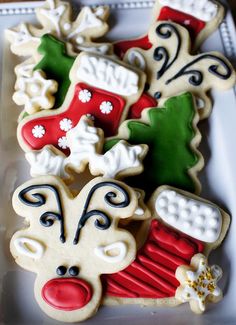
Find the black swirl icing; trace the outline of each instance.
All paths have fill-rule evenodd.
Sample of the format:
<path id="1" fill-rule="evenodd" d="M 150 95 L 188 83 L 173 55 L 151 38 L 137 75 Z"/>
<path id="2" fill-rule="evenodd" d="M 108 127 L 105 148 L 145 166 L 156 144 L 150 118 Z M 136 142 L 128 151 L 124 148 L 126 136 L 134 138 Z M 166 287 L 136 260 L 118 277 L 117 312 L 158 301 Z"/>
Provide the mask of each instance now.
<path id="1" fill-rule="evenodd" d="M 20 201 L 25 204 L 25 205 L 30 206 L 35 208 L 43 206 L 45 204 L 47 200 L 46 196 L 40 193 L 35 193 L 30 195 L 36 200 L 31 200 L 24 195 L 28 194 L 29 196 L 29 192 L 33 190 L 47 189 L 53 192 L 55 196 L 56 201 L 58 210 L 58 212 L 56 212 L 48 211 L 42 214 L 40 218 L 40 222 L 43 226 L 47 227 L 51 227 L 54 223 L 54 221 L 59 221 L 60 223 L 60 239 L 63 244 L 65 242 L 64 223 L 64 218 L 63 213 L 62 206 L 59 193 L 57 189 L 53 186 L 48 184 L 43 184 L 41 185 L 33 185 L 26 188 L 21 191 L 18 196 Z"/>
<path id="2" fill-rule="evenodd" d="M 76 232 L 73 243 L 74 245 L 78 244 L 81 229 L 83 228 L 87 220 L 91 217 L 96 216 L 100 219 L 97 218 L 94 223 L 95 227 L 101 230 L 105 230 L 109 228 L 111 224 L 111 221 L 108 215 L 104 212 L 96 209 L 89 211 L 87 211 L 89 205 L 92 197 L 96 190 L 103 187 L 112 187 L 118 191 L 124 196 L 124 200 L 120 202 L 115 202 L 114 200 L 117 196 L 116 192 L 110 191 L 104 195 L 104 199 L 107 204 L 113 208 L 125 208 L 130 204 L 130 200 L 128 192 L 124 188 L 117 184 L 113 182 L 102 182 L 93 186 L 89 192 L 85 203 L 81 217 L 80 217 Z"/>
<path id="3" fill-rule="evenodd" d="M 155 48 L 153 56 L 155 61 L 160 61 L 164 60 L 161 68 L 157 73 L 157 80 L 159 80 L 163 75 L 174 63 L 178 57 L 181 45 L 181 38 L 179 33 L 176 27 L 173 25 L 169 23 L 163 23 L 159 25 L 158 25 L 156 29 L 156 32 L 157 36 L 163 39 L 168 39 L 175 35 L 177 40 L 177 45 L 175 54 L 173 58 L 171 59 L 167 50 L 165 47 L 159 47 Z"/>

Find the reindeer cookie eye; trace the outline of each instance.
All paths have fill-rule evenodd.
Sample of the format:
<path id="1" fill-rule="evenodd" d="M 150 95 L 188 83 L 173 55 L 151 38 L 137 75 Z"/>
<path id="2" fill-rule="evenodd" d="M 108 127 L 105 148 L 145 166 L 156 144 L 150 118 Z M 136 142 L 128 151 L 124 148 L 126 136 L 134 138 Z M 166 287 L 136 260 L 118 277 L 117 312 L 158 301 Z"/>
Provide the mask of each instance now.
<path id="1" fill-rule="evenodd" d="M 64 266 L 59 266 L 56 270 L 57 275 L 62 276 L 66 274 L 67 270 L 68 269 Z"/>
<path id="2" fill-rule="evenodd" d="M 72 276 L 77 276 L 79 273 L 79 268 L 77 266 L 73 266 L 69 268 L 69 274 Z"/>

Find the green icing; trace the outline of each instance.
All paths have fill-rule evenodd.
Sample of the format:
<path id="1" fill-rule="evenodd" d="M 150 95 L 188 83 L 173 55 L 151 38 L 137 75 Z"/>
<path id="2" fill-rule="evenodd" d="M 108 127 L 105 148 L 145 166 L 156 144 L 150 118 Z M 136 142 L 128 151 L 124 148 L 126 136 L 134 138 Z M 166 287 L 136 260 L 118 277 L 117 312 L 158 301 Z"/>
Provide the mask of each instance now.
<path id="1" fill-rule="evenodd" d="M 144 161 L 144 172 L 140 175 L 126 179 L 129 184 L 136 187 L 143 188 L 148 196 L 160 185 L 168 185 L 183 189 L 191 192 L 195 192 L 195 185 L 193 180 L 188 174 L 188 170 L 199 162 L 199 156 L 191 149 L 190 144 L 191 140 L 195 137 L 195 131 L 193 127 L 193 120 L 196 114 L 192 95 L 187 93 L 177 97 L 173 97 L 166 101 L 164 108 L 156 108 L 149 110 L 148 115 L 150 124 L 148 125 L 138 121 L 133 120 L 127 123 L 129 134 L 128 142 L 132 144 L 147 144 L 149 147 L 149 151 Z M 118 139 L 112 139 L 105 144 L 105 152 L 117 143 Z"/>
<path id="2" fill-rule="evenodd" d="M 55 104 L 54 108 L 60 107 L 63 103 L 69 87 L 70 86 L 69 73 L 74 62 L 75 58 L 68 55 L 66 50 L 66 46 L 64 42 L 58 40 L 54 37 L 48 34 L 46 34 L 41 37 L 41 43 L 38 49 L 38 51 L 43 57 L 39 63 L 34 67 L 34 70 L 42 69 L 46 74 L 48 79 L 52 79 L 58 81 L 58 90 L 55 96 L 56 96 Z"/>

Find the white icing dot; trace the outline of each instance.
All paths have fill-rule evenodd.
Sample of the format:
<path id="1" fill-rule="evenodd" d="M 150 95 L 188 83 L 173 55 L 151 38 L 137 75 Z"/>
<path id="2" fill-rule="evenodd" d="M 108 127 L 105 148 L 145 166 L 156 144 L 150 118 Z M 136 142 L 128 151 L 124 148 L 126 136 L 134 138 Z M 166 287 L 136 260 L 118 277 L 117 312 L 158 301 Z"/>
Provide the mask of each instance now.
<path id="1" fill-rule="evenodd" d="M 165 207 L 168 203 L 167 199 L 165 198 L 161 198 L 158 202 L 159 206 L 161 207 Z"/>
<path id="2" fill-rule="evenodd" d="M 212 218 L 210 219 L 209 220 L 209 224 L 214 227 L 214 226 L 218 226 L 218 224 L 219 222 L 217 218 Z"/>
<path id="3" fill-rule="evenodd" d="M 174 213 L 176 213 L 178 208 L 179 207 L 175 204 L 170 204 L 168 207 L 168 211 L 173 214 Z"/>
<path id="4" fill-rule="evenodd" d="M 67 31 L 71 29 L 71 24 L 69 23 L 65 23 L 64 26 L 64 30 L 66 30 Z"/>
<path id="5" fill-rule="evenodd" d="M 46 133 L 45 128 L 41 125 L 37 125 L 32 129 L 32 133 L 35 138 L 42 138 L 45 134 Z"/>
<path id="6" fill-rule="evenodd" d="M 92 93 L 87 89 L 84 89 L 79 92 L 79 96 L 78 97 L 79 99 L 82 103 L 86 103 L 90 101 L 92 97 Z"/>
<path id="7" fill-rule="evenodd" d="M 215 238 L 216 234 L 217 234 L 217 230 L 215 229 L 208 229 L 206 232 L 206 236 L 211 238 Z"/>
<path id="8" fill-rule="evenodd" d="M 199 227 L 195 228 L 195 233 L 199 236 L 203 234 L 204 232 L 204 228 L 202 227 Z"/>
<path id="9" fill-rule="evenodd" d="M 78 44 L 82 44 L 84 42 L 84 38 L 82 36 L 78 36 L 76 39 L 76 43 Z"/>
<path id="10" fill-rule="evenodd" d="M 58 141 L 58 146 L 63 149 L 67 149 L 68 148 L 67 139 L 64 135 L 63 137 L 59 138 Z"/>
<path id="11" fill-rule="evenodd" d="M 197 205 L 192 205 L 190 209 L 192 210 L 190 211 L 194 213 L 198 212 L 199 208 L 199 206 Z"/>
<path id="12" fill-rule="evenodd" d="M 103 114 L 110 114 L 113 109 L 113 106 L 111 102 L 107 101 L 103 101 L 100 105 L 100 109 Z"/>
<path id="13" fill-rule="evenodd" d="M 175 214 L 169 214 L 168 216 L 168 220 L 171 222 L 176 222 L 178 218 L 179 217 Z"/>
<path id="14" fill-rule="evenodd" d="M 167 193 L 167 197 L 170 199 L 172 199 L 176 196 L 176 192 L 174 191 L 170 191 Z"/>
<path id="15" fill-rule="evenodd" d="M 188 229 L 189 228 L 192 226 L 192 222 L 190 221 L 185 221 L 183 224 L 184 228 Z"/>
<path id="16" fill-rule="evenodd" d="M 180 216 L 185 219 L 187 219 L 188 218 L 190 214 L 190 210 L 188 209 L 184 209 L 180 212 Z"/>
<path id="17" fill-rule="evenodd" d="M 168 212 L 166 208 L 163 208 L 158 211 L 158 212 L 160 215 L 160 216 L 164 217 L 163 216 L 167 215 Z"/>
<path id="18" fill-rule="evenodd" d="M 209 216 L 213 213 L 213 209 L 210 207 L 206 207 L 204 210 L 205 214 Z"/>
<path id="19" fill-rule="evenodd" d="M 187 204 L 187 199 L 183 198 L 180 198 L 179 201 L 179 206 L 183 207 L 184 206 Z"/>
<path id="20" fill-rule="evenodd" d="M 61 130 L 66 132 L 70 130 L 70 128 L 71 130 L 73 125 L 71 120 L 67 118 L 65 118 L 61 120 L 59 124 L 60 124 L 60 128 Z"/>
<path id="21" fill-rule="evenodd" d="M 204 223 L 205 219 L 204 215 L 198 215 L 195 219 L 196 223 L 201 225 L 202 224 Z"/>

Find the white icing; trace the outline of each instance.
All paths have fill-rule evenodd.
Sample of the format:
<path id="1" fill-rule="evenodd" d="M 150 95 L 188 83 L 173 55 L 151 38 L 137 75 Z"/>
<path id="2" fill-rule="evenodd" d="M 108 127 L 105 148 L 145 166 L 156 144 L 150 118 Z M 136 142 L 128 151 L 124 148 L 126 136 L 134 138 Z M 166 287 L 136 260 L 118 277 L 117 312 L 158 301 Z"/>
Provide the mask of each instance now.
<path id="1" fill-rule="evenodd" d="M 190 300 L 196 300 L 201 311 L 205 311 L 206 298 L 210 295 L 217 296 L 221 295 L 221 290 L 217 287 L 217 283 L 222 275 L 222 271 L 220 267 L 216 265 L 209 267 L 205 258 L 201 258 L 199 261 L 198 267 L 196 271 L 187 271 L 186 273 L 187 279 L 183 285 L 183 289 L 181 294 L 181 298 L 183 302 L 189 301 Z M 192 284 L 195 288 L 195 291 L 192 286 Z"/>
<path id="2" fill-rule="evenodd" d="M 24 105 L 24 108 L 27 113 L 30 114 L 42 109 L 49 109 L 53 107 L 54 103 L 54 99 L 52 95 L 57 91 L 58 86 L 57 82 L 53 80 L 49 80 L 45 79 L 44 73 L 40 70 L 32 71 L 32 75 L 28 76 L 19 76 L 17 80 L 16 85 L 17 91 L 14 93 L 13 98 L 17 105 Z M 26 72 L 21 71 L 25 74 L 29 75 L 29 70 Z"/>
<path id="3" fill-rule="evenodd" d="M 64 26 L 63 26 L 65 31 L 67 31 L 71 29 L 72 25 L 69 23 L 65 23 Z"/>
<path id="4" fill-rule="evenodd" d="M 97 128 L 91 126 L 92 121 L 83 116 L 75 128 L 73 128 L 67 132 L 66 136 L 59 138 L 58 142 L 58 146 L 63 149 L 70 148 L 70 154 L 68 157 L 56 156 L 49 148 L 45 148 L 40 151 L 32 152 L 26 154 L 26 158 L 31 166 L 31 175 L 44 175 L 48 173 L 59 176 L 67 177 L 66 168 L 68 165 L 72 168 L 81 171 L 86 167 L 84 162 L 88 163 L 92 173 L 100 173 L 109 178 L 115 178 L 121 171 L 128 169 L 135 169 L 142 166 L 143 152 L 142 145 L 131 146 L 125 141 L 121 140 L 111 149 L 103 155 L 101 154 L 102 146 L 98 146 L 98 144 L 104 141 L 103 134 L 99 133 Z M 38 128 L 35 132 L 39 135 L 45 131 L 42 126 L 34 126 Z M 139 214 L 143 213 L 141 208 L 136 212 Z"/>
<path id="5" fill-rule="evenodd" d="M 135 210 L 135 214 L 139 216 L 142 216 L 144 214 L 144 210 L 140 207 L 139 207 Z"/>
<path id="6" fill-rule="evenodd" d="M 108 263 L 119 263 L 123 261 L 127 254 L 127 245 L 123 242 L 119 241 L 112 244 L 105 246 L 101 246 L 97 247 L 94 249 L 94 253 L 95 255 L 103 260 Z M 113 250 L 117 251 L 118 249 L 119 253 L 118 255 L 110 255 L 109 252 L 112 253 Z"/>
<path id="7" fill-rule="evenodd" d="M 130 50 L 128 53 L 127 59 L 129 63 L 133 66 L 135 66 L 143 71 L 145 71 L 146 67 L 146 62 L 142 54 L 136 50 Z"/>
<path id="8" fill-rule="evenodd" d="M 26 159 L 29 163 L 31 167 L 30 172 L 30 173 L 32 177 L 36 177 L 46 175 L 53 175 L 58 176 L 62 178 L 68 178 L 68 175 L 65 170 L 65 156 L 63 155 L 58 155 L 53 152 L 50 148 L 46 147 L 45 147 L 39 151 L 32 151 L 25 154 Z"/>
<path id="9" fill-rule="evenodd" d="M 29 78 L 32 77 L 33 73 L 33 70 L 35 66 L 35 64 L 26 64 L 22 65 L 18 65 L 16 68 L 16 73 L 19 79 L 19 77 L 27 77 Z M 16 88 L 18 88 L 17 83 L 16 84 Z"/>
<path id="10" fill-rule="evenodd" d="M 189 235 L 194 238 L 198 239 L 205 242 L 213 243 L 219 238 L 221 230 L 222 224 L 222 217 L 220 211 L 217 207 L 201 201 L 186 197 L 179 193 L 175 191 L 169 190 L 163 190 L 158 196 L 156 200 L 155 205 L 156 211 L 161 218 L 167 223 L 177 229 Z"/>
<path id="11" fill-rule="evenodd" d="M 46 131 L 44 127 L 41 125 L 35 125 L 32 130 L 32 133 L 35 138 L 41 138 L 45 135 Z"/>
<path id="12" fill-rule="evenodd" d="M 40 38 L 33 36 L 30 32 L 26 24 L 23 23 L 18 26 L 19 30 L 10 29 L 6 31 L 8 33 L 10 37 L 10 41 L 13 46 L 19 46 L 24 45 L 29 42 L 35 42 L 39 43 L 40 42 Z"/>
<path id="13" fill-rule="evenodd" d="M 68 142 L 66 136 L 62 136 L 64 137 L 60 137 L 58 140 L 58 146 L 62 149 L 67 149 L 68 147 Z"/>
<path id="14" fill-rule="evenodd" d="M 104 24 L 103 23 L 97 16 L 99 16 L 100 15 L 96 15 L 96 10 L 94 13 L 90 7 L 84 7 L 81 12 L 80 16 L 82 17 L 80 23 L 78 27 L 70 33 L 67 37 L 69 39 L 74 38 L 76 35 L 85 31 L 88 29 L 100 27 Z M 76 21 L 75 24 L 77 24 Z"/>
<path id="15" fill-rule="evenodd" d="M 31 239 L 27 237 L 18 237 L 20 238 L 16 238 L 13 243 L 15 247 L 19 254 L 35 259 L 39 259 L 43 256 L 44 250 L 44 249 L 43 245 L 39 242 L 35 240 Z"/>
<path id="16" fill-rule="evenodd" d="M 89 46 L 91 45 L 87 46 L 80 46 L 82 45 L 77 46 L 77 49 L 81 50 L 79 51 L 84 51 L 89 53 L 93 53 L 104 54 L 102 55 L 108 54 L 110 49 L 110 45 L 106 44 L 101 44 L 103 45 L 99 45 L 95 47 Z M 84 42 L 79 43 L 77 40 L 77 43 L 81 44 Z"/>
<path id="17" fill-rule="evenodd" d="M 83 80 L 91 85 L 111 92 L 117 94 L 124 96 L 130 96 L 138 92 L 138 86 L 139 78 L 138 74 L 129 69 L 106 58 L 94 56 L 87 53 L 82 55 L 80 59 L 80 63 L 79 67 L 77 71 L 77 76 L 79 80 Z"/>
<path id="18" fill-rule="evenodd" d="M 140 157 L 143 151 L 142 147 L 140 145 L 132 146 L 128 145 L 126 141 L 121 140 L 113 147 L 103 155 L 95 155 L 89 159 L 91 170 L 98 170 L 102 173 L 104 177 L 111 178 L 115 178 L 120 172 L 129 168 L 136 168 L 142 166 L 142 163 Z"/>
<path id="19" fill-rule="evenodd" d="M 68 132 L 71 128 L 72 130 L 73 125 L 72 120 L 67 118 L 64 118 L 60 121 L 59 126 L 60 124 L 60 129 L 63 131 Z"/>
<path id="20" fill-rule="evenodd" d="M 90 101 L 92 97 L 92 93 L 88 90 L 86 89 L 81 90 L 79 93 L 79 97 L 78 95 L 79 100 L 83 103 L 86 103 Z"/>
<path id="21" fill-rule="evenodd" d="M 100 105 L 100 109 L 103 114 L 110 114 L 113 109 L 113 106 L 111 102 L 107 101 L 103 101 Z"/>
<path id="22" fill-rule="evenodd" d="M 40 8 L 39 11 L 39 12 L 47 18 L 50 22 L 52 26 L 52 28 L 54 27 L 58 36 L 60 37 L 61 36 L 61 32 L 60 23 L 62 17 L 64 13 L 66 8 L 64 5 L 58 5 L 60 6 L 56 7 L 54 0 L 48 0 L 47 2 L 49 5 L 49 9 L 44 8 Z"/>
<path id="23" fill-rule="evenodd" d="M 159 0 L 162 5 L 170 7 L 170 8 L 179 10 L 194 17 L 198 19 L 206 22 L 210 21 L 214 18 L 215 18 L 218 12 L 218 5 L 210 0 Z"/>

